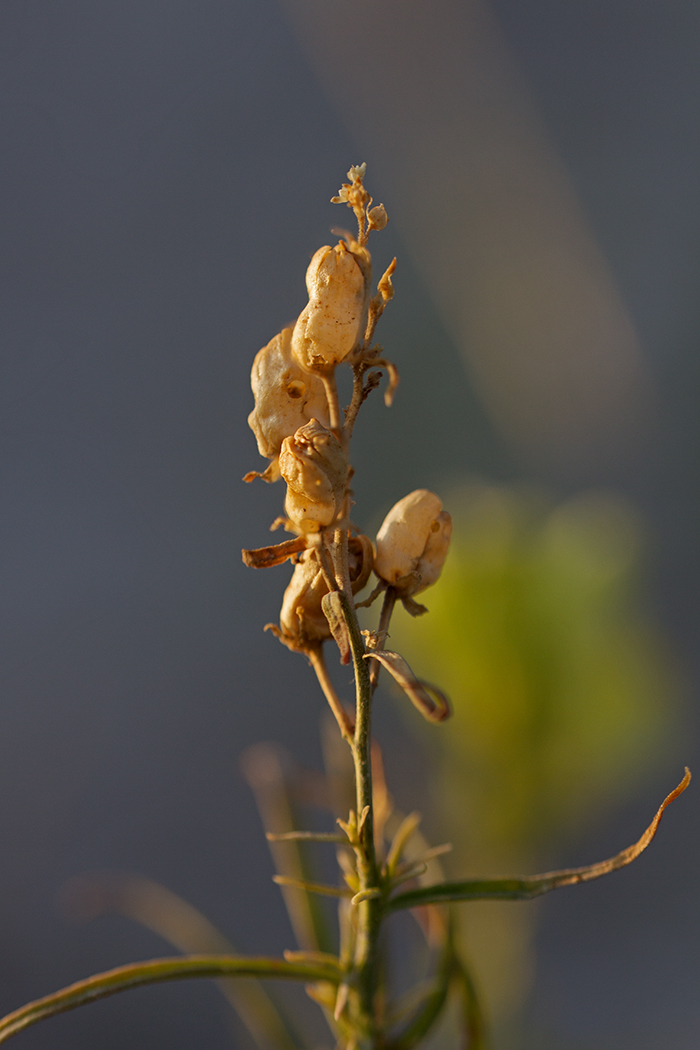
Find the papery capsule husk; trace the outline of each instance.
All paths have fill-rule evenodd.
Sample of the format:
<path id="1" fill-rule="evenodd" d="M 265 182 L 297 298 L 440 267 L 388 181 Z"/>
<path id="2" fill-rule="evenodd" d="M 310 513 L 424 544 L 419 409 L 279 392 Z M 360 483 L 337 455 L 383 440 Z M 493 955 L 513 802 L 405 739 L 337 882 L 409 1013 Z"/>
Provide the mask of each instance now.
<path id="1" fill-rule="evenodd" d="M 318 553 L 313 547 L 303 552 L 297 560 L 292 578 L 285 592 L 280 617 L 280 626 L 267 625 L 291 650 L 304 652 L 330 638 L 332 632 L 323 609 L 323 600 L 329 593 L 329 586 L 321 566 Z M 366 535 L 351 536 L 348 543 L 349 555 L 348 559 L 352 593 L 356 594 L 365 587 L 372 571 L 373 559 L 372 543 Z"/>
<path id="2" fill-rule="evenodd" d="M 292 435 L 304 424 L 315 418 L 325 425 L 329 425 L 328 405 L 323 383 L 318 377 L 304 371 L 293 357 L 291 352 L 292 328 L 285 328 L 257 353 L 251 372 L 251 385 L 255 400 L 255 407 L 248 417 L 248 422 L 255 435 L 260 454 L 273 461 L 264 475 L 250 475 L 265 477 L 265 480 L 276 480 L 279 476 L 277 461 L 283 439 Z"/>
<path id="3" fill-rule="evenodd" d="M 279 469 L 288 487 L 285 510 L 290 521 L 297 531 L 303 534 L 317 532 L 333 523 L 340 515 L 345 495 L 348 473 L 347 453 L 334 434 L 314 418 L 294 434 L 283 441 L 279 459 Z"/>
<path id="4" fill-rule="evenodd" d="M 371 266 L 370 256 L 367 250 L 356 245 L 351 249 L 341 240 L 335 247 L 324 246 L 315 253 L 308 268 L 306 279 L 309 301 L 294 326 L 291 343 L 292 354 L 301 367 L 309 373 L 327 374 L 350 355 L 362 340 L 367 320 Z"/>
<path id="5" fill-rule="evenodd" d="M 439 577 L 449 546 L 452 528 L 450 515 L 442 509 L 442 503 L 438 496 L 422 488 L 411 493 L 398 502 L 387 515 L 377 535 L 377 552 L 375 560 L 375 573 L 404 597 L 419 593 L 436 582 Z"/>

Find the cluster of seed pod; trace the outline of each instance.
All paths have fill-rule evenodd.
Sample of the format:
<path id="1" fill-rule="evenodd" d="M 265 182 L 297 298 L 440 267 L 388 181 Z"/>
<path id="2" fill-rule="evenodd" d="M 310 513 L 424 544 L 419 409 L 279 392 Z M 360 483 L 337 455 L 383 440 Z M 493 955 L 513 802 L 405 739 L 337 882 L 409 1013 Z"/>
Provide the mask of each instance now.
<path id="1" fill-rule="evenodd" d="M 383 229 L 388 219 L 383 205 L 374 206 L 364 186 L 365 164 L 352 168 L 334 203 L 346 203 L 358 219 L 358 237 L 347 234 L 334 246 L 323 246 L 313 255 L 305 277 L 309 300 L 294 325 L 281 330 L 255 357 L 250 380 L 256 404 L 248 419 L 262 456 L 270 460 L 266 471 L 246 474 L 246 482 L 258 477 L 271 482 L 282 478 L 286 484 L 285 516 L 277 521 L 296 537 L 274 546 L 243 552 L 246 563 L 257 568 L 293 560 L 294 573 L 284 596 L 279 625 L 268 625 L 289 648 L 312 655 L 332 636 L 337 640 L 344 663 L 350 658 L 338 624 L 333 622 L 326 596 L 339 589 L 354 597 L 366 586 L 373 568 L 379 582 L 372 596 L 386 589 L 414 615 L 425 610 L 412 598 L 437 580 L 449 545 L 451 523 L 437 496 L 420 489 L 398 502 L 382 524 L 375 546 L 349 522 L 351 469 L 347 450 L 359 407 L 381 377 L 380 369 L 389 372 L 389 386 L 384 398 L 389 404 L 398 379 L 395 369 L 372 344 L 373 328 L 394 291 L 391 280 L 395 259 L 379 281 L 376 294 L 371 296 L 372 264 L 366 241 L 371 230 Z M 334 370 L 346 363 L 353 371 L 353 398 L 341 419 Z"/>

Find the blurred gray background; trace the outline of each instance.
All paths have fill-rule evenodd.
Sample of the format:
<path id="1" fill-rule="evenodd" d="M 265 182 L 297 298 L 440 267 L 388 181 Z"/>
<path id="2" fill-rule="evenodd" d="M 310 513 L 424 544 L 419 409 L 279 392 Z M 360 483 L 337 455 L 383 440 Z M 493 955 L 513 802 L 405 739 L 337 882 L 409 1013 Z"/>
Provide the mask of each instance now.
<path id="1" fill-rule="evenodd" d="M 682 767 L 698 756 L 692 689 L 698 670 L 696 641 L 699 585 L 697 488 L 700 19 L 686 0 L 496 0 L 492 3 L 305 0 L 122 0 L 115 2 L 5 0 L 0 10 L 2 327 L 1 458 L 0 1006 L 3 1012 L 99 969 L 168 952 L 158 938 L 115 916 L 84 926 L 68 924 L 55 903 L 64 880 L 97 868 L 137 871 L 160 881 L 196 904 L 246 952 L 279 952 L 291 941 L 250 791 L 239 771 L 239 754 L 259 739 L 278 739 L 308 765 L 319 765 L 318 721 L 324 705 L 307 668 L 260 629 L 276 616 L 287 572 L 254 573 L 241 565 L 239 548 L 263 545 L 282 500 L 278 488 L 240 483 L 260 462 L 248 424 L 252 356 L 305 305 L 303 275 L 310 256 L 347 217 L 328 203 L 351 163 L 368 162 L 368 186 L 392 220 L 374 247 L 378 267 L 399 255 L 395 296 L 379 337 L 402 372 L 402 385 L 391 413 L 371 403 L 357 431 L 357 520 L 369 529 L 408 488 L 445 487 L 467 477 L 535 481 L 562 497 L 591 485 L 609 486 L 630 498 L 647 520 L 652 540 L 647 586 L 690 696 L 682 740 L 663 776 L 656 772 L 638 798 L 589 834 L 571 864 L 612 854 L 637 835 Z M 655 847 L 624 876 L 545 900 L 532 1016 L 553 1047 L 695 1049 L 700 1038 L 697 792 L 695 785 L 667 816 Z M 18 1037 L 27 1048 L 211 1048 L 233 1045 L 215 991 L 203 982 L 142 990 L 51 1021 Z M 394 733 L 411 752 L 387 700 L 378 709 L 378 732 L 389 754 Z"/>

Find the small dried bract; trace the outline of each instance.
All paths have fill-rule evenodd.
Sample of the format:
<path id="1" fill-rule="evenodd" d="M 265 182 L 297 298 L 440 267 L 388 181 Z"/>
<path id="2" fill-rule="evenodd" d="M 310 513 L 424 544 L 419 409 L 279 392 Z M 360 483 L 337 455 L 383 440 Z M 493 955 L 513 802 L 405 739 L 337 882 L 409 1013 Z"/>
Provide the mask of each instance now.
<path id="1" fill-rule="evenodd" d="M 251 373 L 251 385 L 255 400 L 255 407 L 248 417 L 248 422 L 255 435 L 260 454 L 272 461 L 264 474 L 249 473 L 246 480 L 259 476 L 268 481 L 279 479 L 278 458 L 282 442 L 314 417 L 325 425 L 329 425 L 328 403 L 322 380 L 304 371 L 291 355 L 292 328 L 285 328 L 256 354 Z"/>
<path id="2" fill-rule="evenodd" d="M 375 572 L 380 579 L 394 588 L 402 599 L 416 595 L 435 583 L 439 577 L 448 551 L 452 529 L 451 517 L 442 507 L 442 503 L 438 496 L 428 490 L 420 489 L 411 493 L 398 502 L 387 515 L 377 535 L 376 547 Z"/>
<path id="3" fill-rule="evenodd" d="M 283 441 L 279 459 L 280 473 L 287 484 L 286 513 L 294 531 L 304 534 L 317 532 L 333 523 L 340 516 L 345 495 L 348 475 L 348 460 L 346 451 L 333 433 L 316 419 L 312 419 L 309 423 L 297 430 L 295 434 Z"/>

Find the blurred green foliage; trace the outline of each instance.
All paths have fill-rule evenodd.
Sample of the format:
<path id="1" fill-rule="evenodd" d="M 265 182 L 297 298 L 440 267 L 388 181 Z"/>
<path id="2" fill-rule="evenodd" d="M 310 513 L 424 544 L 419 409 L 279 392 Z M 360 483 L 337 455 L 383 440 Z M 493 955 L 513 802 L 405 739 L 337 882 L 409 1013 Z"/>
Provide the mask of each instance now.
<path id="1" fill-rule="evenodd" d="M 401 611 L 392 622 L 390 648 L 399 649 L 420 676 L 446 690 L 455 708 L 451 722 L 424 731 L 435 751 L 439 771 L 433 800 L 441 831 L 455 843 L 452 874 L 523 874 L 570 862 L 560 846 L 584 825 L 631 794 L 636 784 L 668 756 L 678 716 L 678 685 L 659 630 L 645 606 L 641 588 L 642 530 L 633 509 L 614 494 L 587 493 L 558 506 L 532 490 L 475 486 L 458 491 L 444 503 L 455 519 L 452 546 L 442 578 L 425 596 L 430 613 L 413 621 Z M 489 904 L 461 908 L 467 940 L 493 1010 L 508 1014 L 523 1000 L 532 966 L 533 907 Z"/>

